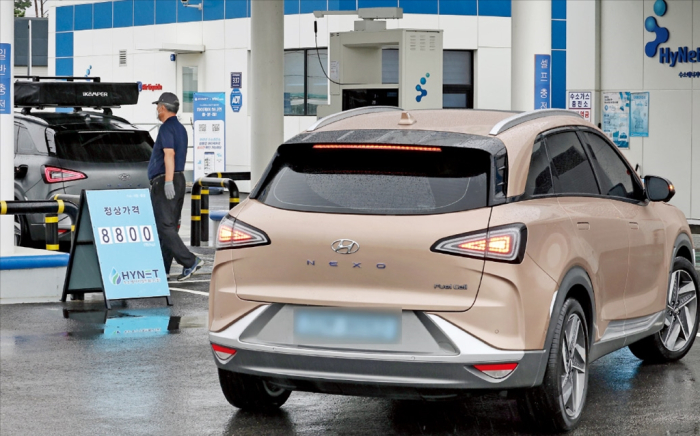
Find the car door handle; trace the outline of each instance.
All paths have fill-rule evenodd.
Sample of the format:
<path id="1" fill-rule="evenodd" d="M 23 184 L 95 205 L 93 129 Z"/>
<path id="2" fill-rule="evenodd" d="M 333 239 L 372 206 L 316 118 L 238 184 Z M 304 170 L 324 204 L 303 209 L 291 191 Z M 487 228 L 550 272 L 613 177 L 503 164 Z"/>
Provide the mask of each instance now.
<path id="1" fill-rule="evenodd" d="M 578 222 L 577 225 L 578 230 L 590 230 L 590 224 L 587 222 Z"/>
<path id="2" fill-rule="evenodd" d="M 628 224 L 631 229 L 639 229 L 639 226 L 637 222 L 629 222 Z"/>

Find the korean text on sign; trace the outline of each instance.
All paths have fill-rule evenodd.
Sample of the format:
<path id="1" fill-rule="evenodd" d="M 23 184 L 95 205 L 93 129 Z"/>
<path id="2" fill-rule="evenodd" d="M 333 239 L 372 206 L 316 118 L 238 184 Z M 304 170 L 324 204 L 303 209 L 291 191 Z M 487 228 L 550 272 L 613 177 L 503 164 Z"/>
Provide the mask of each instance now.
<path id="1" fill-rule="evenodd" d="M 0 114 L 11 114 L 13 106 L 12 97 L 12 88 L 11 65 L 10 63 L 12 59 L 11 48 L 11 44 L 7 43 L 0 43 Z"/>
<path id="2" fill-rule="evenodd" d="M 534 109 L 549 109 L 551 106 L 551 56 L 537 54 L 535 57 L 535 73 L 534 78 L 535 100 Z"/>
<path id="3" fill-rule="evenodd" d="M 592 102 L 592 92 L 569 92 L 569 102 L 568 109 L 590 109 Z"/>

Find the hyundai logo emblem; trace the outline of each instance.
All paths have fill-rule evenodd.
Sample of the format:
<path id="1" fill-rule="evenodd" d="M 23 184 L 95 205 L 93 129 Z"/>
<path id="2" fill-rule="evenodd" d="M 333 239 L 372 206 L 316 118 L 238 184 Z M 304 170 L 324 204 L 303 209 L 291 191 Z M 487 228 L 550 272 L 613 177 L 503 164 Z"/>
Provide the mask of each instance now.
<path id="1" fill-rule="evenodd" d="M 121 173 L 123 174 L 119 174 L 118 177 L 121 181 L 125 181 L 129 179 L 130 177 L 130 175 L 126 173 Z"/>
<path id="2" fill-rule="evenodd" d="M 352 240 L 346 239 L 340 239 L 333 242 L 331 246 L 332 250 L 337 253 L 342 254 L 351 254 L 355 253 L 359 250 L 360 246 L 357 242 Z"/>

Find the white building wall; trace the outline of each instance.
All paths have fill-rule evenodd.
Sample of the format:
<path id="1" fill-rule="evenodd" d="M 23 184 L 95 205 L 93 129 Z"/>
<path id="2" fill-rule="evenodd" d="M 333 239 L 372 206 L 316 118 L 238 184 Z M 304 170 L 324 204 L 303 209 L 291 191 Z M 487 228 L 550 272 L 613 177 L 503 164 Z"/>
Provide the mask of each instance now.
<path id="1" fill-rule="evenodd" d="M 655 39 L 655 34 L 646 31 L 644 24 L 647 17 L 655 17 L 659 26 L 667 28 L 671 34 L 669 40 L 658 48 L 667 47 L 674 51 L 687 45 L 691 51 L 700 46 L 700 0 L 667 0 L 667 13 L 659 18 L 653 11 L 655 0 L 597 0 L 587 1 L 567 0 L 568 17 L 577 17 L 576 24 L 567 27 L 567 49 L 569 54 L 567 61 L 567 91 L 594 91 L 593 123 L 601 123 L 601 92 L 650 92 L 649 138 L 630 137 L 630 148 L 621 151 L 633 165 L 640 164 L 640 175 L 658 175 L 670 179 L 676 187 L 677 192 L 671 203 L 680 208 L 688 218 L 700 219 L 700 100 L 700 78 L 680 78 L 679 72 L 700 71 L 700 65 L 689 63 L 678 64 L 674 67 L 659 62 L 659 53 L 653 59 L 646 56 L 644 50 L 646 43 Z M 595 37 L 599 27 L 599 42 Z"/>
<path id="2" fill-rule="evenodd" d="M 103 81 L 139 81 L 145 84 L 161 84 L 164 91 L 171 91 L 179 95 L 177 74 L 180 62 L 170 62 L 170 53 L 154 50 L 164 43 L 196 44 L 205 46 L 206 52 L 200 55 L 199 92 L 230 92 L 230 72 L 243 72 L 243 107 L 237 114 L 227 105 L 226 121 L 227 171 L 248 171 L 250 167 L 250 121 L 248 112 L 250 75 L 249 67 L 250 31 L 250 18 L 78 31 L 74 31 L 74 74 L 82 77 L 91 65 L 91 76 L 100 76 Z M 387 28 L 443 29 L 444 33 L 444 49 L 475 50 L 474 69 L 474 92 L 476 108 L 509 110 L 510 106 L 511 18 L 463 16 L 406 14 L 403 19 L 387 21 Z M 152 103 L 163 91 L 142 91 L 138 105 L 116 109 L 114 113 L 127 119 L 156 136 L 158 124 Z M 285 15 L 285 49 L 316 47 L 313 29 L 313 14 Z M 318 47 L 328 47 L 329 32 L 352 31 L 356 16 L 331 16 L 318 20 Z M 289 139 L 315 122 L 317 117 L 286 116 L 284 138 Z M 55 14 L 51 13 L 49 28 L 49 72 L 55 72 Z M 119 66 L 118 55 L 120 50 L 127 50 L 127 66 Z M 189 114 L 180 118 L 191 134 Z M 247 181 L 239 184 L 242 191 L 250 190 Z M 61 6 L 81 3 L 71 0 L 62 2 Z"/>

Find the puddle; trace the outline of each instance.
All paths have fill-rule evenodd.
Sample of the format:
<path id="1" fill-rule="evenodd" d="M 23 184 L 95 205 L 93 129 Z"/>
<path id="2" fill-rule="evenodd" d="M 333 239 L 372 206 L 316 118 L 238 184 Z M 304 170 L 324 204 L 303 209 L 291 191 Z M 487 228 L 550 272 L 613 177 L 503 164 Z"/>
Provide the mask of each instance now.
<path id="1" fill-rule="evenodd" d="M 80 310 L 63 309 L 63 317 L 84 324 L 86 328 L 66 333 L 69 336 L 91 336 L 98 334 L 107 339 L 124 338 L 152 337 L 180 332 L 181 316 L 171 316 L 171 308 L 154 308 L 152 309 L 144 309 Z M 185 327 L 199 327 L 193 323 L 188 322 Z"/>

